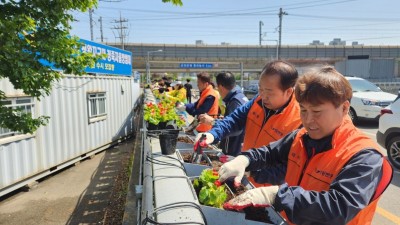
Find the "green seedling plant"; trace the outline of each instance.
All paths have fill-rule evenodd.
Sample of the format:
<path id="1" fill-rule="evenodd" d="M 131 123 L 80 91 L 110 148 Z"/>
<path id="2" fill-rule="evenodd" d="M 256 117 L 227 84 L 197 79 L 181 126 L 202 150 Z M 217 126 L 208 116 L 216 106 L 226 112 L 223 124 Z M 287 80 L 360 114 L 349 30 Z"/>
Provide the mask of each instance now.
<path id="1" fill-rule="evenodd" d="M 196 190 L 200 189 L 199 196 L 199 201 L 204 205 L 220 208 L 222 208 L 223 203 L 226 201 L 227 197 L 225 186 L 220 183 L 218 179 L 219 177 L 218 172 L 212 169 L 205 169 L 201 174 L 198 179 L 195 179 L 193 185 Z"/>

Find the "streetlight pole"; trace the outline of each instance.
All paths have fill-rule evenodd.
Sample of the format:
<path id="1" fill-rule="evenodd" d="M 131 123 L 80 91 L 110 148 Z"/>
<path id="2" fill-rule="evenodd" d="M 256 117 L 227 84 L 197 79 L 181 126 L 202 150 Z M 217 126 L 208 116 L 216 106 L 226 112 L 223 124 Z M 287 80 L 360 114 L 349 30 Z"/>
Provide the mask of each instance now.
<path id="1" fill-rule="evenodd" d="M 146 80 L 148 81 L 145 81 L 149 84 L 151 83 L 150 78 L 150 63 L 149 61 L 150 53 L 161 52 L 164 50 L 160 49 L 159 50 L 153 51 L 149 51 L 147 52 L 146 67 Z"/>
<path id="2" fill-rule="evenodd" d="M 276 59 L 279 59 L 279 41 L 277 40 L 265 40 L 268 41 L 275 41 L 276 43 Z"/>

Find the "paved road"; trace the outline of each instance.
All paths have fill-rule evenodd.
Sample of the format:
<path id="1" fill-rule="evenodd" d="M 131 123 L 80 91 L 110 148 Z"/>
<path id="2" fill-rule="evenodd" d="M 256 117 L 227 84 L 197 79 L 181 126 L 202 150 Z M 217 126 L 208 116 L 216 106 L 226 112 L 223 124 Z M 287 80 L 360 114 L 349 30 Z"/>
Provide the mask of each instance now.
<path id="1" fill-rule="evenodd" d="M 66 224 L 70 225 L 81 224 L 104 224 L 105 213 L 111 197 L 114 184 L 114 178 L 122 171 L 127 169 L 122 167 L 121 162 L 123 159 L 130 155 L 133 147 L 133 140 L 129 140 L 97 154 L 94 158 L 83 161 L 76 166 L 72 166 L 60 172 L 47 177 L 43 180 L 34 188 L 28 192 L 17 191 L 5 197 L 0 198 L 0 225 L 59 225 Z"/>
<path id="2" fill-rule="evenodd" d="M 392 182 L 381 198 L 378 204 L 378 208 L 373 221 L 372 225 L 391 225 L 400 224 L 400 171 L 395 169 L 395 171 Z M 374 140 L 376 140 L 376 133 L 378 129 L 378 122 L 368 121 L 362 121 L 356 126 L 360 129 L 366 134 Z M 382 151 L 386 154 L 386 149 L 382 146 Z"/>

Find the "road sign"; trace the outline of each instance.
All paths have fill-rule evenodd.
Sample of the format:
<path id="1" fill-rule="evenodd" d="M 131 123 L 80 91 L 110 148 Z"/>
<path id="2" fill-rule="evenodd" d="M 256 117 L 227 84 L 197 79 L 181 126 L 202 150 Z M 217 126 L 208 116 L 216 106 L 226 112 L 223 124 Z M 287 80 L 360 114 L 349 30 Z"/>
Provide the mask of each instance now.
<path id="1" fill-rule="evenodd" d="M 213 68 L 213 64 L 211 63 L 180 63 L 179 68 L 184 68 L 189 69 L 193 68 L 194 69 L 201 68 L 208 69 Z"/>

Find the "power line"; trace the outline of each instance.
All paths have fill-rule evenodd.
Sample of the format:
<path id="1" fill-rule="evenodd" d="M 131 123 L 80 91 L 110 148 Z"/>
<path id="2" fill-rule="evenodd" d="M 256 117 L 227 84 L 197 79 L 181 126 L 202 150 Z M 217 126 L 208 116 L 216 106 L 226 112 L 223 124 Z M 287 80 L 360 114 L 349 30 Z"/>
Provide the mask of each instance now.
<path id="1" fill-rule="evenodd" d="M 118 23 L 120 24 L 115 26 L 111 29 L 114 29 L 118 31 L 119 35 L 120 36 L 116 38 L 118 38 L 121 40 L 121 44 L 123 50 L 124 48 L 124 40 L 126 36 L 126 34 L 125 30 L 129 28 L 125 26 L 125 22 L 126 24 L 128 21 L 127 19 L 123 18 L 122 17 L 120 13 L 120 19 L 118 20 L 114 20 L 114 23 Z"/>
<path id="2" fill-rule="evenodd" d="M 280 59 L 281 51 L 281 43 L 282 27 L 282 19 L 283 15 L 288 15 L 288 13 L 283 11 L 282 8 L 280 8 L 278 16 L 279 16 L 279 37 L 278 42 L 279 40 L 278 50 L 278 54 L 277 58 Z"/>

